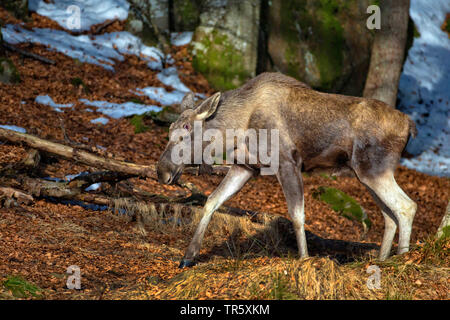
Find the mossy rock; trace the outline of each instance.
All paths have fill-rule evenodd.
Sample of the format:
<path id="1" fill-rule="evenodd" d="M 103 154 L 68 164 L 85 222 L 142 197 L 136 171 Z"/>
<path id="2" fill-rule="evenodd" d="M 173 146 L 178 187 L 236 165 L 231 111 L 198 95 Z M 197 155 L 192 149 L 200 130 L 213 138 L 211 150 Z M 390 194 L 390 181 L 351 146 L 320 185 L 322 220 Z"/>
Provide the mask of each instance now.
<path id="1" fill-rule="evenodd" d="M 183 31 L 194 31 L 200 22 L 200 15 L 202 7 L 204 0 L 173 0 L 173 27 L 174 31 L 182 32 Z"/>
<path id="2" fill-rule="evenodd" d="M 273 68 L 307 83 L 313 87 L 322 91 L 343 93 L 357 95 L 361 94 L 370 61 L 370 53 L 373 36 L 366 27 L 366 9 L 373 1 L 365 0 L 361 1 L 351 0 L 295 0 L 289 1 L 273 0 L 269 10 L 269 28 L 268 50 L 273 63 Z"/>
<path id="3" fill-rule="evenodd" d="M 246 79 L 251 78 L 251 71 L 246 69 L 243 63 L 242 52 L 238 51 L 232 43 L 227 35 L 217 30 L 213 30 L 210 34 L 206 33 L 199 37 L 199 30 L 196 36 L 202 39 L 194 44 L 193 66 L 196 70 L 203 74 L 214 87 L 219 90 L 227 90 L 235 88 L 244 83 Z"/>
<path id="4" fill-rule="evenodd" d="M 258 41 L 260 6 L 260 2 L 255 0 L 244 0 L 237 2 L 232 0 L 220 2 L 209 0 L 204 3 L 205 10 L 200 17 L 200 24 L 195 31 L 190 47 L 193 58 L 193 65 L 195 69 L 204 75 L 212 86 L 218 90 L 229 90 L 240 86 L 255 75 L 256 70 Z"/>
<path id="5" fill-rule="evenodd" d="M 21 81 L 20 75 L 18 71 L 13 62 L 9 59 L 4 58 L 0 58 L 0 82 L 11 84 L 12 83 L 17 83 Z"/>

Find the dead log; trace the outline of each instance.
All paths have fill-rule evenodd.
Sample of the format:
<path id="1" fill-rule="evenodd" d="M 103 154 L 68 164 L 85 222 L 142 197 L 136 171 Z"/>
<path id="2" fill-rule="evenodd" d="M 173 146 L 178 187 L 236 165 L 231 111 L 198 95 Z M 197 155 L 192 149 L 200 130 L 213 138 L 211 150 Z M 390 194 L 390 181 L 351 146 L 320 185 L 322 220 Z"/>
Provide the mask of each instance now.
<path id="1" fill-rule="evenodd" d="M 73 160 L 90 166 L 132 175 L 135 176 L 155 178 L 155 165 L 142 165 L 100 157 L 92 154 L 86 151 L 56 143 L 30 135 L 6 129 L 0 128 L 0 137 L 14 143 L 23 143 L 32 148 L 40 150 L 69 160 Z"/>
<path id="2" fill-rule="evenodd" d="M 42 151 L 70 160 L 76 161 L 89 166 L 102 169 L 130 175 L 131 176 L 146 177 L 156 179 L 156 164 L 143 165 L 101 157 L 80 149 L 53 142 L 27 134 L 6 129 L 0 128 L 0 139 L 8 140 L 10 142 L 18 144 L 22 143 L 32 148 Z M 213 174 L 223 175 L 229 170 L 229 166 L 225 165 L 216 165 L 211 167 L 213 168 Z M 183 172 L 194 174 L 199 174 L 199 167 L 187 167 Z"/>
<path id="3" fill-rule="evenodd" d="M 28 205 L 32 203 L 34 201 L 33 197 L 27 194 L 20 190 L 15 189 L 10 187 L 0 187 L 0 202 L 4 202 L 1 200 L 10 201 L 15 201 L 20 204 L 24 204 Z M 7 207 L 10 205 L 6 205 Z"/>

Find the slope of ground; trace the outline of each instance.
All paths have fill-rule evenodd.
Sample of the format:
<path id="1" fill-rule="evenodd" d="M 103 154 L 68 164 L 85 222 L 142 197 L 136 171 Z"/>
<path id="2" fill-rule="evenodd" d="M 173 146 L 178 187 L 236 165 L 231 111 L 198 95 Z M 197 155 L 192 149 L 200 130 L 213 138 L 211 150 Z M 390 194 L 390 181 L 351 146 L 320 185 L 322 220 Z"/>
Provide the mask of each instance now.
<path id="1" fill-rule="evenodd" d="M 143 224 L 118 215 L 111 210 L 101 211 L 88 210 L 76 205 L 57 204 L 40 198 L 31 206 L 0 208 L 0 283 L 7 282 L 10 277 L 20 277 L 42 289 L 37 297 L 49 299 L 186 298 L 417 298 L 449 299 L 449 244 L 430 241 L 436 231 L 450 196 L 450 179 L 430 176 L 400 166 L 396 173 L 399 184 L 418 205 L 412 236 L 413 252 L 380 265 L 383 277 L 381 290 L 374 292 L 365 287 L 367 265 L 376 263 L 373 258 L 357 257 L 351 264 L 339 264 L 332 253 L 315 251 L 316 257 L 303 261 L 296 261 L 294 250 L 278 236 L 273 228 L 251 224 L 243 218 L 235 220 L 216 215 L 206 237 L 200 258 L 201 264 L 190 270 L 180 270 L 176 267 L 190 239 L 195 219 L 188 225 L 169 225 L 156 219 L 154 224 Z M 122 103 L 138 99 L 147 104 L 159 104 L 146 97 L 137 97 L 129 91 L 138 87 L 157 86 L 172 90 L 157 79 L 156 73 L 147 68 L 146 63 L 134 56 L 115 64 L 115 74 L 95 65 L 80 63 L 61 54 L 46 50 L 43 46 L 22 44 L 21 48 L 56 61 L 56 65 L 46 65 L 14 53 L 9 54 L 21 76 L 21 83 L 13 85 L 0 85 L 0 124 L 15 125 L 26 129 L 28 133 L 51 140 L 64 142 L 63 127 L 70 140 L 107 149 L 105 153 L 113 154 L 116 158 L 143 164 L 156 163 L 167 140 L 167 128 L 159 126 L 150 119 L 144 119 L 147 131 L 138 134 L 128 118 L 110 119 L 105 125 L 89 122 L 103 115 L 80 103 L 59 112 L 35 102 L 35 96 L 48 94 L 58 103 L 72 103 L 82 98 Z M 323 238 L 379 244 L 382 238 L 383 222 L 381 214 L 365 188 L 354 178 L 331 179 L 325 176 L 305 176 L 306 229 Z M 250 181 L 236 197 L 229 201 L 228 205 L 285 217 L 287 210 L 282 191 L 274 177 L 256 177 Z M 313 198 L 312 192 L 321 185 L 332 186 L 351 194 L 366 210 L 374 225 L 364 238 L 361 225 L 338 214 L 327 205 Z M 181 79 L 192 91 L 212 93 L 205 79 L 193 71 L 186 47 L 173 47 L 172 54 Z M 82 165 L 60 160 L 40 167 L 44 176 L 63 178 L 67 175 L 92 170 Z M 25 154 L 26 148 L 2 143 L 0 147 L 0 167 L 19 161 Z M 133 179 L 133 183 L 146 190 L 167 195 L 175 195 L 185 192 L 181 188 L 161 185 L 150 179 Z M 194 183 L 209 195 L 222 178 L 214 176 L 186 176 L 182 178 Z M 82 276 L 82 290 L 70 290 L 65 286 L 67 278 L 66 269 L 72 265 L 80 266 Z M 0 287 L 0 297 L 13 298 L 12 291 L 6 286 Z M 41 26 L 52 23 L 40 16 L 29 23 Z M 323 287 L 327 275 L 334 278 L 332 287 Z M 302 291 L 294 283 L 305 283 L 312 291 Z M 3 20 L 13 19 L 0 9 L 0 15 Z M 300 278 L 302 269 L 310 278 Z"/>

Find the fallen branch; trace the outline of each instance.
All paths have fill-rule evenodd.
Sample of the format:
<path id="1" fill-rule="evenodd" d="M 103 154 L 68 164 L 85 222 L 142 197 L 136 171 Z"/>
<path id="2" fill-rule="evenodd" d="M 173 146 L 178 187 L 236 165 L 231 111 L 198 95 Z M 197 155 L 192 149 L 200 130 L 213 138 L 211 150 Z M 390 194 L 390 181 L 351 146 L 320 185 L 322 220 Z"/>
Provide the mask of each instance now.
<path id="1" fill-rule="evenodd" d="M 7 50 L 11 51 L 16 52 L 23 56 L 34 59 L 47 64 L 55 65 L 55 61 L 52 60 L 33 53 L 18 48 L 10 44 L 4 42 L 0 44 L 3 47 Z"/>
<path id="2" fill-rule="evenodd" d="M 23 143 L 35 149 L 41 150 L 66 159 L 73 160 L 94 167 L 142 177 L 155 177 L 155 165 L 142 165 L 100 157 L 92 154 L 86 151 L 56 143 L 30 135 L 6 129 L 0 128 L 0 137 L 14 143 Z"/>
<path id="3" fill-rule="evenodd" d="M 96 26 L 91 27 L 91 33 L 94 34 L 98 34 L 104 29 L 111 25 L 118 20 L 116 19 L 112 19 L 114 20 L 107 20 L 104 22 Z"/>
<path id="4" fill-rule="evenodd" d="M 9 187 L 0 187 L 0 202 L 5 199 L 5 201 L 15 201 L 20 204 L 26 204 L 26 205 L 30 204 L 34 201 L 33 197 L 19 190 Z M 6 206 L 9 207 L 8 203 Z"/>
<path id="5" fill-rule="evenodd" d="M 5 139 L 13 143 L 22 143 L 27 145 L 32 148 L 52 154 L 69 160 L 73 160 L 93 167 L 125 174 L 132 176 L 145 177 L 156 179 L 156 165 L 152 164 L 148 165 L 143 165 L 101 157 L 80 149 L 53 142 L 27 134 L 6 129 L 0 128 L 0 139 Z M 225 165 L 216 165 L 211 167 L 213 168 L 213 174 L 223 175 L 229 170 L 229 166 Z M 184 172 L 192 174 L 199 174 L 199 167 L 186 167 Z"/>

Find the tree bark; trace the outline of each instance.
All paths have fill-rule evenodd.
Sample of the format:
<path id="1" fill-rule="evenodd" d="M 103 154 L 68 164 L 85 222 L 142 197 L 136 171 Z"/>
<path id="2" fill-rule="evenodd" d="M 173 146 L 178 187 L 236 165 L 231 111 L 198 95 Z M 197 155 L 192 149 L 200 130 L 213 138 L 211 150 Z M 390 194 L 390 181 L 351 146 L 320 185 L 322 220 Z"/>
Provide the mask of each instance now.
<path id="1" fill-rule="evenodd" d="M 446 210 L 446 212 L 442 220 L 437 232 L 436 236 L 438 239 L 444 236 L 450 236 L 450 202 L 449 200 Z"/>
<path id="2" fill-rule="evenodd" d="M 367 98 L 379 99 L 395 108 L 398 88 L 398 84 L 404 60 L 404 53 L 407 37 L 407 31 L 410 0 L 380 0 L 381 16 L 381 30 L 375 30 L 375 39 L 373 44 L 369 71 L 364 89 L 363 96 Z"/>

